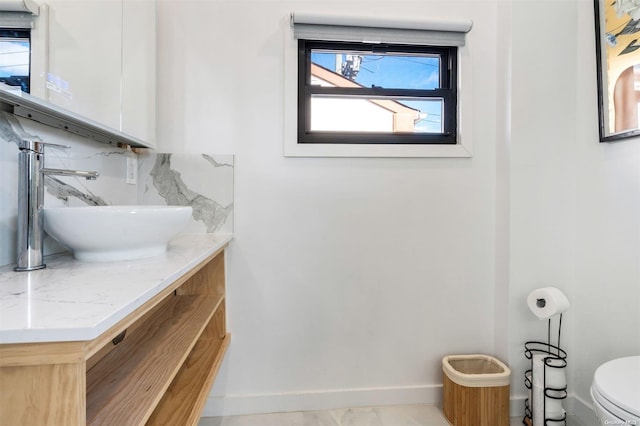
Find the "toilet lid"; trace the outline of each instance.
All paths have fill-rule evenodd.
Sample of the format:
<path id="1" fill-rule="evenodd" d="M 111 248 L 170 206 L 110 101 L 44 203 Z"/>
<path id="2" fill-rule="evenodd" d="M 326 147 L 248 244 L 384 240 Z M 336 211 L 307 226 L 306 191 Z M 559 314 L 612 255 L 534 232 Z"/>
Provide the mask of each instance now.
<path id="1" fill-rule="evenodd" d="M 633 356 L 613 360 L 601 365 L 596 371 L 594 375 L 593 387 L 605 398 L 614 405 L 636 416 L 640 416 L 640 356 Z"/>

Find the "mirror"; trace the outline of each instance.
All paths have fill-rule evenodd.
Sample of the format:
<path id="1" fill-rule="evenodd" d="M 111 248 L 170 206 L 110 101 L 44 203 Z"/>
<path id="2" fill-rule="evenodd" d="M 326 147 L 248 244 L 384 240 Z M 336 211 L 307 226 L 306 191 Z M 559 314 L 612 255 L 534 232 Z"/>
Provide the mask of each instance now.
<path id="1" fill-rule="evenodd" d="M 31 46 L 30 94 L 52 104 L 63 108 L 106 126 L 144 141 L 150 145 L 155 145 L 155 21 L 156 7 L 155 0 L 45 0 L 39 0 L 39 14 L 32 17 Z"/>

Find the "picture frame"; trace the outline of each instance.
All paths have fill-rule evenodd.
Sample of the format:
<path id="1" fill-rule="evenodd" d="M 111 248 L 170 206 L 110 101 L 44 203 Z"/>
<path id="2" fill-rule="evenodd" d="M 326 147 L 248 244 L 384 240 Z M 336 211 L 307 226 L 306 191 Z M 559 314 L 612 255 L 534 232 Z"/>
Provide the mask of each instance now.
<path id="1" fill-rule="evenodd" d="M 640 136 L 640 3 L 635 0 L 594 0 L 595 14 L 596 48 L 599 127 L 600 142 L 611 142 L 633 137 Z"/>

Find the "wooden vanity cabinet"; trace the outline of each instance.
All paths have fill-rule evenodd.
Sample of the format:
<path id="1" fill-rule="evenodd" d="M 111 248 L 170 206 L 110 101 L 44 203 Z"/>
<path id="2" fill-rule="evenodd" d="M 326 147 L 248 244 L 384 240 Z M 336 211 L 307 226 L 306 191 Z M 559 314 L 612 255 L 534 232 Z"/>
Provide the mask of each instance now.
<path id="1" fill-rule="evenodd" d="M 0 345 L 0 425 L 68 425 L 196 425 L 230 340 L 225 323 L 225 288 L 224 249 L 223 247 L 96 339 L 84 342 L 61 342 Z"/>

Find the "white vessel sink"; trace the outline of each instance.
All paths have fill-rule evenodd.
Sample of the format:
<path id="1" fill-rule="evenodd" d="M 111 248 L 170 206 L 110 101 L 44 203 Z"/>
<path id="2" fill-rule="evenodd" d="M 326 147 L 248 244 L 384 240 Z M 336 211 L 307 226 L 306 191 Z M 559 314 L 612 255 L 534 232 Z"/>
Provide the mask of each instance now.
<path id="1" fill-rule="evenodd" d="M 169 240 L 184 229 L 192 213 L 192 208 L 184 206 L 94 206 L 90 207 L 44 208 L 44 228 L 47 233 L 62 244 L 72 250 L 76 259 L 84 261 L 98 262 L 130 260 L 155 256 L 165 253 Z"/>

